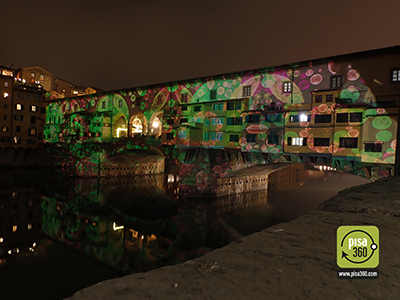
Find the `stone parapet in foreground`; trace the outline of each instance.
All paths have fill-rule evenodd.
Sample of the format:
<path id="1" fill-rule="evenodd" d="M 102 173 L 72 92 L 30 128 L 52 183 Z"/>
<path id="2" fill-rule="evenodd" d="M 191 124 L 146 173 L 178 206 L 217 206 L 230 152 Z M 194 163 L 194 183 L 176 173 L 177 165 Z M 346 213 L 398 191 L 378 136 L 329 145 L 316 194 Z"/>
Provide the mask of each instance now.
<path id="1" fill-rule="evenodd" d="M 131 275 L 97 284 L 75 293 L 69 300 L 132 299 L 352 299 L 399 299 L 400 295 L 400 177 L 390 177 L 360 186 L 343 190 L 336 196 L 320 205 L 319 209 L 290 222 L 279 224 L 243 238 L 222 248 L 209 253 L 200 258 L 179 265 L 165 267 L 147 272 Z M 336 230 L 340 225 L 376 225 L 380 232 L 380 250 L 379 279 L 338 279 L 336 260 Z"/>

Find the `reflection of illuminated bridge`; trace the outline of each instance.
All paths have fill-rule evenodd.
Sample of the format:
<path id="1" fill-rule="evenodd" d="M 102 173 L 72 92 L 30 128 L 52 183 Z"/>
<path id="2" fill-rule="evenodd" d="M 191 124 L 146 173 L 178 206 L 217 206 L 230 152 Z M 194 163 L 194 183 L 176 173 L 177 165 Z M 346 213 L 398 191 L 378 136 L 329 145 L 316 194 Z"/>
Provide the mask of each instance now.
<path id="1" fill-rule="evenodd" d="M 351 172 L 373 179 L 389 175 L 393 170 L 395 157 L 400 77 L 400 46 L 306 61 L 260 69 L 208 77 L 61 99 L 50 100 L 46 113 L 46 123 L 44 133 L 46 142 L 109 142 L 124 137 L 153 136 L 166 148 L 176 145 L 182 153 L 181 160 L 186 165 L 183 173 L 188 173 L 187 169 L 198 171 L 190 181 L 203 193 L 209 177 L 241 168 L 230 164 L 235 160 L 247 166 L 265 162 L 308 162 L 321 165 L 329 165 L 337 169 Z M 206 161 L 200 162 L 198 156 L 205 149 L 224 152 L 222 161 L 226 166 L 215 160 L 220 155 L 209 154 Z"/>

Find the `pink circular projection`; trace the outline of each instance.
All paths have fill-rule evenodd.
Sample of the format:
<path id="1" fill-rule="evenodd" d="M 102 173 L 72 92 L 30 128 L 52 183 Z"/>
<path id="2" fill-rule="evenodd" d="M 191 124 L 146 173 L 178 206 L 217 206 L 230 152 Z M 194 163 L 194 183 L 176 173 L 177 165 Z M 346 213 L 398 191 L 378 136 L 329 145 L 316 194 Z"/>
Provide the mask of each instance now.
<path id="1" fill-rule="evenodd" d="M 323 153 L 325 150 L 325 146 L 318 146 L 314 149 L 319 153 Z"/>
<path id="2" fill-rule="evenodd" d="M 378 114 L 382 114 L 385 113 L 385 109 L 383 108 L 378 108 L 377 111 Z"/>
<path id="3" fill-rule="evenodd" d="M 323 112 L 327 111 L 328 107 L 326 104 L 322 104 L 318 106 L 318 110 L 321 112 Z"/>
<path id="4" fill-rule="evenodd" d="M 223 168 L 219 165 L 215 165 L 217 166 L 214 166 L 213 171 L 218 174 L 221 173 L 222 169 Z"/>
<path id="5" fill-rule="evenodd" d="M 309 133 L 307 130 L 301 130 L 299 134 L 301 136 L 299 137 L 305 138 L 303 137 L 308 137 Z"/>
<path id="6" fill-rule="evenodd" d="M 330 73 L 335 74 L 336 74 L 339 69 L 340 69 L 340 65 L 336 64 L 333 62 L 329 62 L 328 65 L 328 69 Z"/>
<path id="7" fill-rule="evenodd" d="M 299 82 L 298 86 L 300 89 L 301 90 L 305 90 L 309 88 L 310 84 L 308 80 L 303 80 Z"/>
<path id="8" fill-rule="evenodd" d="M 358 137 L 359 135 L 359 131 L 355 129 L 353 129 L 349 131 L 348 134 L 350 137 Z"/>
<path id="9" fill-rule="evenodd" d="M 360 76 L 360 75 L 356 70 L 352 69 L 349 71 L 348 71 L 347 75 L 347 79 L 350 81 L 354 81 L 358 79 Z"/>
<path id="10" fill-rule="evenodd" d="M 356 89 L 354 86 L 349 86 L 348 89 L 349 92 L 353 92 L 357 90 Z"/>
<path id="11" fill-rule="evenodd" d="M 310 83 L 314 85 L 317 85 L 322 82 L 323 78 L 320 74 L 314 74 L 310 79 Z"/>
<path id="12" fill-rule="evenodd" d="M 321 73 L 322 71 L 322 69 L 320 69 L 317 71 Z"/>
<path id="13" fill-rule="evenodd" d="M 396 150 L 396 145 L 397 139 L 396 139 L 392 141 L 391 144 L 391 148 L 395 150 Z"/>
<path id="14" fill-rule="evenodd" d="M 310 76 L 313 75 L 314 71 L 311 69 L 309 69 L 305 72 L 306 76 Z"/>
<path id="15" fill-rule="evenodd" d="M 332 145 L 328 147 L 328 151 L 331 153 L 336 153 L 338 150 L 338 146 L 334 145 Z"/>

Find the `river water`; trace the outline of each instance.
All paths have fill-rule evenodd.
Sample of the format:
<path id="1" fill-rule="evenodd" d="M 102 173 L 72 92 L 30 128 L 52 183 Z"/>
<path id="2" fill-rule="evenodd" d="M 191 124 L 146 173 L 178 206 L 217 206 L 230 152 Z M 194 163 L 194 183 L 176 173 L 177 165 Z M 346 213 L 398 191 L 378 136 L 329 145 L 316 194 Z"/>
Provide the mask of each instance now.
<path id="1" fill-rule="evenodd" d="M 319 204 L 335 195 L 344 188 L 367 183 L 364 178 L 341 172 L 305 170 L 305 184 L 284 189 L 272 188 L 266 190 L 217 198 L 201 199 L 178 199 L 176 178 L 173 174 L 109 179 L 88 179 L 72 180 L 50 171 L 16 171 L 0 172 L 0 283 L 1 299 L 63 299 L 71 296 L 74 292 L 101 281 L 133 273 L 146 271 L 167 265 L 175 264 L 198 257 L 217 248 L 222 247 L 237 239 L 276 224 L 289 221 L 317 208 Z"/>

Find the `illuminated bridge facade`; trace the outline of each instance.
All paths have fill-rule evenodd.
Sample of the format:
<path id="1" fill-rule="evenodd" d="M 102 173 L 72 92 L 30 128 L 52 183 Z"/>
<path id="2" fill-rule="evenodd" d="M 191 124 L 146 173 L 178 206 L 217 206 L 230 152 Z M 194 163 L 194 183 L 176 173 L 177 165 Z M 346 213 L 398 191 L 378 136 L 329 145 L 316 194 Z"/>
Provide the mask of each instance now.
<path id="1" fill-rule="evenodd" d="M 50 100 L 46 110 L 45 141 L 49 143 L 111 142 L 124 137 L 147 136 L 152 135 L 165 147 L 177 147 L 182 153 L 180 159 L 184 168 L 196 172 L 191 182 L 199 189 L 206 185 L 204 179 L 213 176 L 222 177 L 235 170 L 259 163 L 295 161 L 327 165 L 374 179 L 390 175 L 395 159 L 398 109 L 400 94 L 400 46 L 336 56 L 259 69 L 120 90 L 76 97 Z"/>

